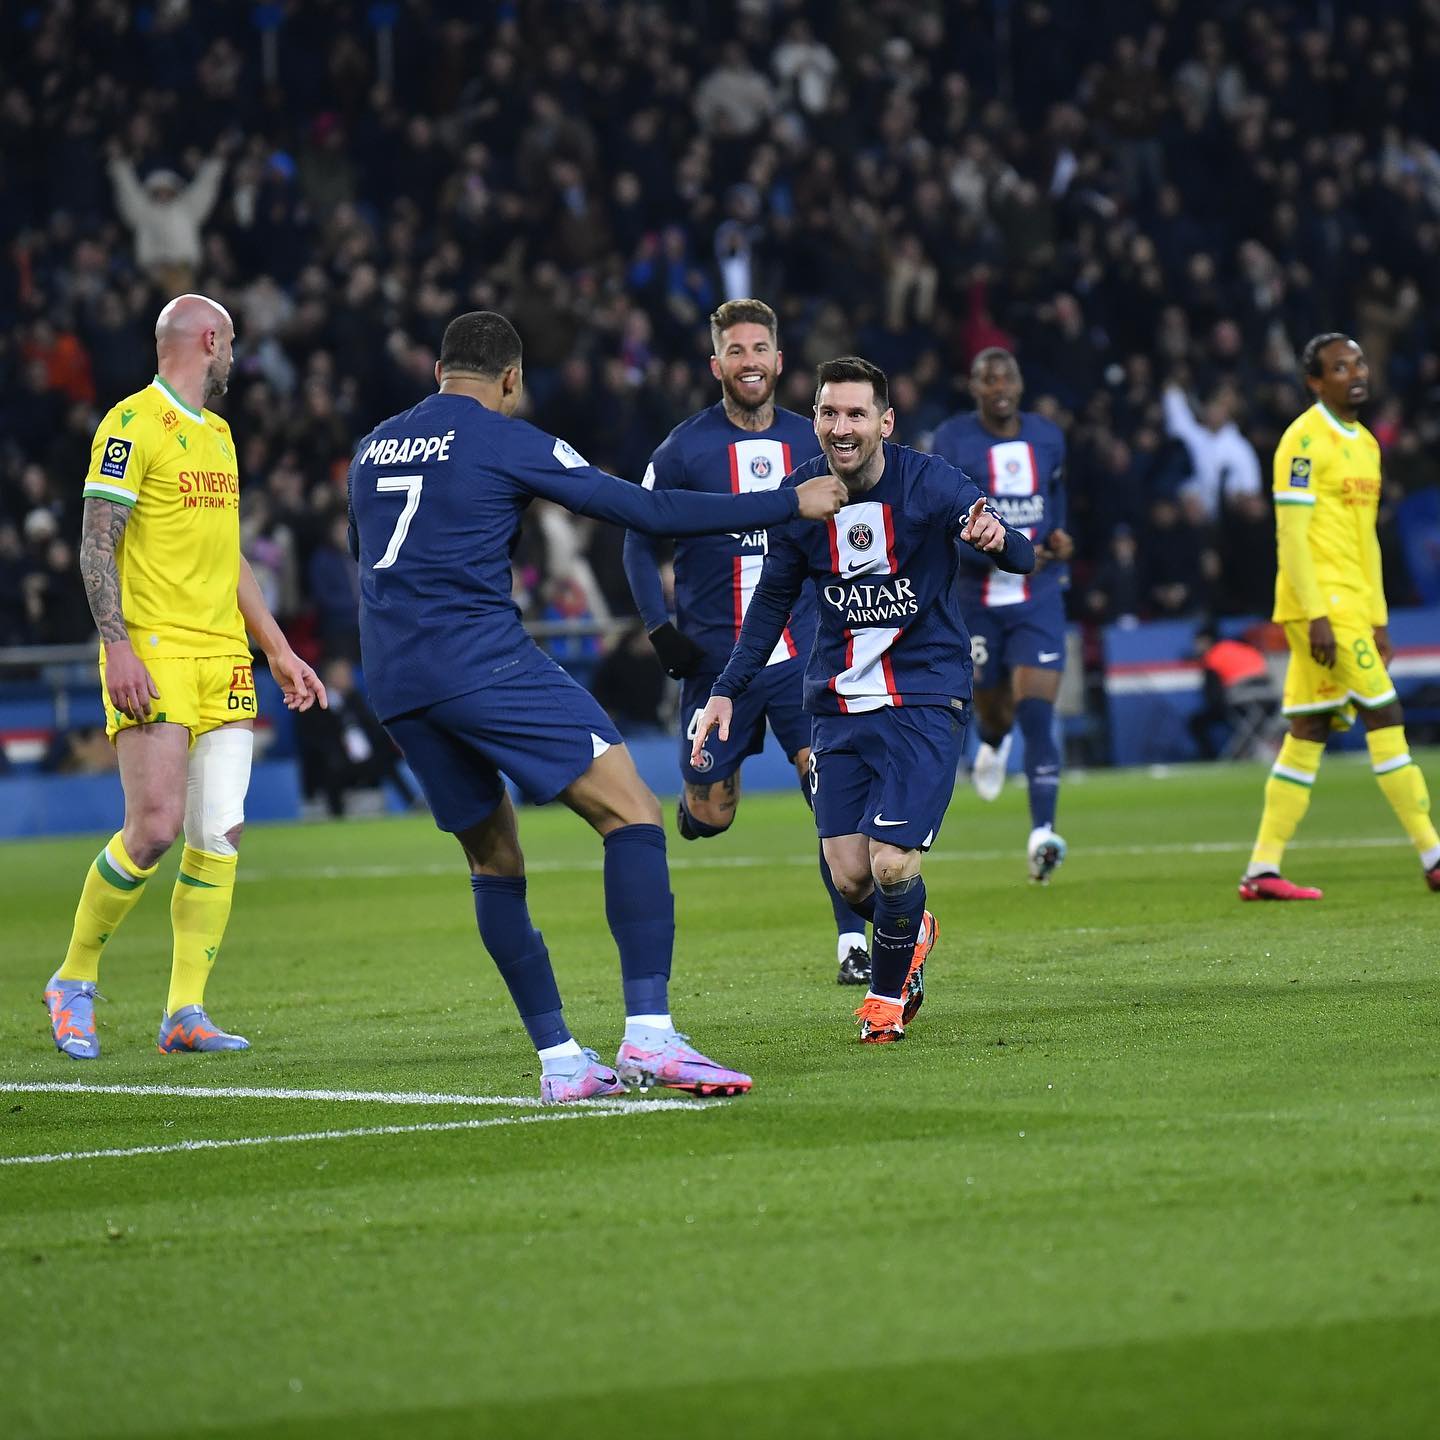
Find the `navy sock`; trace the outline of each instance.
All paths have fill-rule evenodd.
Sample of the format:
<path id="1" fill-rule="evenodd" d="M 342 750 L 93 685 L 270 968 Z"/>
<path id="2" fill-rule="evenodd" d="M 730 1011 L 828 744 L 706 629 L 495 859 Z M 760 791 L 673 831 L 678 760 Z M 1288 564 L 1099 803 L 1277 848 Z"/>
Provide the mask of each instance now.
<path id="1" fill-rule="evenodd" d="M 996 749 L 1000 747 L 1009 731 L 1004 730 L 988 731 L 983 724 L 978 727 L 979 737 L 982 743 Z"/>
<path id="2" fill-rule="evenodd" d="M 562 1016 L 562 1003 L 543 936 L 532 925 L 526 899 L 527 881 L 522 877 L 471 875 L 479 934 L 506 984 L 530 1038 L 538 1051 L 572 1038 Z"/>
<path id="3" fill-rule="evenodd" d="M 714 826 L 699 820 L 691 813 L 682 794 L 679 803 L 678 829 L 682 837 L 688 840 L 713 837 L 725 833 L 729 826 Z"/>
<path id="4" fill-rule="evenodd" d="M 820 872 L 831 903 L 838 935 L 855 932 L 863 933 L 867 922 L 873 915 L 873 894 L 868 902 L 869 908 L 868 913 L 861 913 L 860 908 L 851 906 L 840 893 L 834 883 L 829 866 L 825 858 L 822 841 L 820 849 Z"/>
<path id="5" fill-rule="evenodd" d="M 637 824 L 616 829 L 605 836 L 604 882 L 607 919 L 619 951 L 626 1015 L 663 1014 L 669 1012 L 668 987 L 674 943 L 674 903 L 669 882 L 664 831 L 659 825 Z"/>
<path id="6" fill-rule="evenodd" d="M 1055 740 L 1053 723 L 1054 707 L 1052 702 L 1034 698 L 1020 700 L 1016 708 L 1016 720 L 1024 738 L 1024 764 L 1028 782 L 1032 827 L 1053 827 L 1057 807 L 1061 765 L 1061 756 Z"/>
<path id="7" fill-rule="evenodd" d="M 900 998 L 909 969 L 924 913 L 926 894 L 923 878 L 917 874 L 909 880 L 886 886 L 878 886 L 875 893 L 874 924 L 871 949 L 872 963 L 871 993 L 894 999 Z"/>

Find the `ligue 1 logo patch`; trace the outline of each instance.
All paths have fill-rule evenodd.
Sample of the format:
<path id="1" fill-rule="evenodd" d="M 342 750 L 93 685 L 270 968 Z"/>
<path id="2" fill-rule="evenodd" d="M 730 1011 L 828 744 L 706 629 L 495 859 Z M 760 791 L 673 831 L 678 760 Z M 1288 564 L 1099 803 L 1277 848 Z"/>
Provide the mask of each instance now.
<path id="1" fill-rule="evenodd" d="M 105 442 L 99 470 L 100 475 L 117 480 L 125 477 L 132 448 L 132 440 L 115 437 L 108 437 Z"/>
<path id="2" fill-rule="evenodd" d="M 772 470 L 772 463 L 768 457 L 762 455 L 753 457 L 750 462 L 750 468 L 753 476 L 758 479 L 768 478 Z"/>
<path id="3" fill-rule="evenodd" d="M 1290 484 L 1292 488 L 1309 488 L 1312 463 L 1307 457 L 1294 457 L 1290 465 Z"/>
<path id="4" fill-rule="evenodd" d="M 847 533 L 847 542 L 853 550 L 860 551 L 868 550 L 873 543 L 874 537 L 871 527 L 863 523 L 858 523 L 850 527 Z"/>

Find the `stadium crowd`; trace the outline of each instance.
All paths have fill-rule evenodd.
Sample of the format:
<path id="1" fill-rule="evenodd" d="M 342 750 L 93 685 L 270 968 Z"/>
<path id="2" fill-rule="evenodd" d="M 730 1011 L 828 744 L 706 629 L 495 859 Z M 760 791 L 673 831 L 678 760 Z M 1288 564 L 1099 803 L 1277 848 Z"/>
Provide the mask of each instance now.
<path id="1" fill-rule="evenodd" d="M 1412 598 L 1393 519 L 1405 496 L 1440 485 L 1440 196 L 1440 118 L 1440 0 L 1371 0 L 1366 6 L 1162 1 L 1083 7 L 1023 0 L 1006 10 L 977 0 L 752 0 L 715 4 L 311 0 L 261 6 L 230 0 L 39 0 L 0 8 L 0 644 L 84 641 L 93 633 L 73 554 L 90 436 L 102 410 L 153 373 L 153 318 L 170 295 L 194 288 L 222 300 L 237 318 L 238 360 L 225 408 L 241 444 L 244 549 L 297 645 L 340 660 L 356 655 L 356 576 L 345 546 L 344 482 L 353 442 L 380 418 L 428 394 L 441 329 L 459 310 L 495 307 L 513 318 L 525 341 L 530 417 L 606 468 L 635 480 L 670 427 L 715 399 L 705 316 L 725 297 L 762 296 L 782 315 L 783 403 L 808 414 L 814 363 L 853 350 L 890 371 L 900 439 L 923 447 L 941 418 L 963 406 L 970 359 L 991 344 L 1016 350 L 1032 406 L 1059 420 L 1069 436 L 1076 620 L 1267 612 L 1274 567 L 1268 460 L 1281 430 L 1306 403 L 1295 355 L 1312 332 L 1349 329 L 1370 355 L 1375 399 L 1366 414 L 1388 457 L 1382 532 L 1392 604 Z M 633 616 L 616 532 L 538 504 L 515 562 L 517 597 L 534 620 Z M 655 670 L 632 634 L 615 649 L 616 664 Z M 594 640 L 559 640 L 561 658 L 593 658 Z"/>

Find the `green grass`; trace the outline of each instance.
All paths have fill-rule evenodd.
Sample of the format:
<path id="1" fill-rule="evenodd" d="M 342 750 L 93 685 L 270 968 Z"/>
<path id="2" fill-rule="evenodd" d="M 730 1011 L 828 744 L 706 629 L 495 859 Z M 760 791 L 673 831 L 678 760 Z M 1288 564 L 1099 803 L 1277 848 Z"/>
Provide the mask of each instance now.
<path id="1" fill-rule="evenodd" d="M 1290 869 L 1328 890 L 1322 906 L 1241 906 L 1233 888 L 1257 814 L 1263 771 L 1247 767 L 1077 777 L 1062 797 L 1071 860 L 1047 890 L 1023 882 L 1024 792 L 986 808 L 961 790 L 925 873 L 944 928 L 925 1009 L 903 1046 L 864 1050 L 852 1041 L 853 991 L 839 989 L 809 818 L 796 796 L 747 796 L 734 833 L 700 847 L 672 842 L 680 925 L 674 1010 L 703 1047 L 756 1075 L 750 1097 L 707 1110 L 0 1168 L 0 1433 L 27 1435 L 661 1436 L 1413 1436 L 1433 1432 L 1440 1393 L 1440 913 L 1364 764 L 1331 757 Z M 169 1082 L 531 1095 L 537 1068 L 473 928 L 469 891 L 449 841 L 418 821 L 254 830 L 246 839 L 235 917 L 210 993 L 216 1017 L 252 1037 L 246 1056 L 160 1057 L 152 1046 L 168 968 L 168 864 L 106 957 L 101 1062 L 81 1066 L 54 1052 L 40 1003 L 95 839 L 6 847 L 0 985 L 0 1081 Z M 23 1155 L 536 1112 L 262 1099 L 13 1093 L 0 1096 L 0 1155 Z M 604 1051 L 618 1040 L 620 1004 L 593 837 L 567 813 L 524 812 L 533 910 L 549 941 L 576 1033 Z"/>

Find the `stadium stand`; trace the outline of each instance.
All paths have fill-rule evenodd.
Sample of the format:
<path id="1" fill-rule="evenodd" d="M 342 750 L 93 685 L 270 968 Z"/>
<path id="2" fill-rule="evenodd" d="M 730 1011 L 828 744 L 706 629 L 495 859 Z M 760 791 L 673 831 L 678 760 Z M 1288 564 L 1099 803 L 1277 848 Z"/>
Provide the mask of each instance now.
<path id="1" fill-rule="evenodd" d="M 1349 329 L 1370 354 L 1375 396 L 1366 416 L 1388 455 L 1381 533 L 1392 605 L 1440 597 L 1440 348 L 1433 297 L 1440 285 L 1440 86 L 1440 4 L 1377 0 L 1366 5 L 1118 3 L 1103 8 L 974 0 L 766 0 L 701 4 L 311 0 L 306 5 L 70 0 L 0 7 L 0 648 L 84 641 L 91 633 L 71 559 L 90 432 L 104 406 L 149 376 L 153 316 L 176 289 L 198 287 L 232 309 L 241 341 L 226 410 L 241 444 L 245 548 L 286 627 L 311 656 L 353 656 L 353 578 L 334 539 L 352 438 L 427 393 L 441 329 L 456 311 L 489 306 L 511 315 L 525 339 L 532 414 L 595 462 L 633 479 L 670 426 L 713 399 L 704 316 L 722 298 L 753 292 L 777 306 L 788 363 L 782 399 L 806 410 L 815 361 L 854 349 L 891 371 L 902 439 L 919 446 L 964 397 L 968 361 L 987 344 L 1013 346 L 1025 371 L 1028 401 L 1067 429 L 1076 556 L 1071 604 L 1094 675 L 1150 661 L 1106 622 L 1190 621 L 1166 657 L 1188 659 L 1195 620 L 1265 612 L 1274 558 L 1267 467 L 1278 434 L 1303 404 L 1296 348 L 1316 330 Z M 516 560 L 516 593 L 528 616 L 580 632 L 633 616 L 616 531 L 537 509 Z M 571 635 L 564 659 L 592 672 L 600 647 Z"/>

